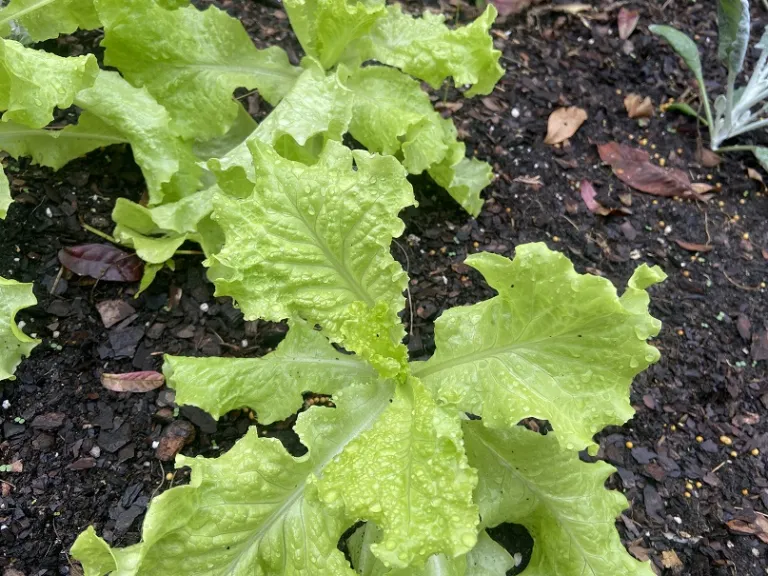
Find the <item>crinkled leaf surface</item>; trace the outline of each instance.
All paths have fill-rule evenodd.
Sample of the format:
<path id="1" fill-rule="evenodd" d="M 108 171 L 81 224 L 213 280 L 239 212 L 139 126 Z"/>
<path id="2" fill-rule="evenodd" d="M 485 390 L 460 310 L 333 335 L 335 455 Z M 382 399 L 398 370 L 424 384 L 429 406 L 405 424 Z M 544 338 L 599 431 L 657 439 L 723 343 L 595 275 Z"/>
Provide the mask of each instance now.
<path id="1" fill-rule="evenodd" d="M 36 42 L 56 37 L 60 34 L 70 34 L 79 28 L 86 30 L 99 28 L 101 24 L 94 8 L 92 0 L 10 0 L 7 6 L 0 10 L 0 37 L 7 37 L 16 29 L 22 28 L 30 38 Z"/>
<path id="2" fill-rule="evenodd" d="M 110 126 L 131 143 L 133 154 L 144 175 L 150 195 L 150 204 L 173 201 L 196 191 L 202 170 L 197 164 L 197 159 L 192 152 L 191 143 L 183 141 L 172 132 L 169 113 L 143 88 L 136 88 L 115 72 L 101 71 L 92 87 L 78 93 L 74 103 L 96 116 L 104 123 Z"/>
<path id="3" fill-rule="evenodd" d="M 30 338 L 19 328 L 15 321 L 16 313 L 23 308 L 34 306 L 37 302 L 32 290 L 32 284 L 19 282 L 0 277 L 0 380 L 13 379 L 15 370 L 23 357 L 29 356 L 32 350 L 40 341 Z"/>
<path id="4" fill-rule="evenodd" d="M 338 60 L 348 44 L 366 34 L 376 20 L 385 14 L 384 0 L 359 1 L 337 0 L 285 0 L 284 5 L 292 26 L 305 52 L 309 55 L 318 59 L 325 69 L 331 68 Z"/>
<path id="5" fill-rule="evenodd" d="M 349 444 L 343 453 L 328 466 L 318 484 L 321 500 L 330 505 L 342 505 L 350 522 L 362 518 L 373 522 L 383 530 L 382 542 L 371 545 L 372 552 L 386 564 L 405 568 L 412 563 L 421 564 L 432 554 L 444 553 L 451 557 L 468 552 L 476 543 L 478 516 L 471 495 L 477 481 L 475 473 L 468 465 L 464 451 L 459 413 L 451 409 L 446 410 L 436 405 L 428 390 L 418 380 L 412 379 L 407 384 L 399 386 L 393 402 L 371 428 Z"/>
<path id="6" fill-rule="evenodd" d="M 215 459 L 177 457 L 177 464 L 192 468 L 190 484 L 168 490 L 154 500 L 144 521 L 142 544 L 133 568 L 117 564 L 119 576 L 139 576 L 204 574 L 210 576 L 355 576 L 344 557 L 337 547 L 338 540 L 349 524 L 318 500 L 314 479 L 322 476 L 327 466 L 348 444 L 367 430 L 388 407 L 393 390 L 391 384 L 380 383 L 348 387 L 335 397 L 336 408 L 313 407 L 300 415 L 295 428 L 309 453 L 299 458 L 289 455 L 278 440 L 258 437 L 255 426 L 227 453 Z M 80 541 L 91 544 L 94 536 L 84 533 L 73 547 L 73 554 L 88 568 L 104 564 L 104 551 L 90 545 L 87 553 L 79 554 Z"/>
<path id="7" fill-rule="evenodd" d="M 492 527 L 503 522 L 525 525 L 534 540 L 533 554 L 523 576 L 582 576 L 586 574 L 597 576 L 651 576 L 655 574 L 648 563 L 641 563 L 629 555 L 622 545 L 614 523 L 618 515 L 630 505 L 620 492 L 605 490 L 604 481 L 616 470 L 605 462 L 583 463 L 576 452 L 563 449 L 552 434 L 544 436 L 518 426 L 505 430 L 490 429 L 478 421 L 465 421 L 463 425 L 467 452 L 471 463 L 479 472 L 479 481 L 475 497 L 485 526 Z"/>
<path id="8" fill-rule="evenodd" d="M 475 158 L 470 159 L 465 156 L 465 145 L 461 142 L 454 142 L 444 160 L 438 164 L 430 167 L 428 171 L 437 184 L 446 189 L 453 198 L 469 213 L 474 216 L 479 215 L 483 205 L 483 200 L 480 196 L 480 192 L 493 180 L 493 174 L 490 164 Z M 455 135 L 455 128 L 451 122 L 449 128 Z"/>
<path id="9" fill-rule="evenodd" d="M 33 162 L 57 170 L 70 161 L 96 149 L 114 144 L 129 143 L 127 138 L 92 114 L 85 112 L 80 115 L 77 125 L 70 125 L 60 130 L 31 128 L 10 122 L 0 122 L 0 148 L 15 157 L 31 157 Z"/>
<path id="10" fill-rule="evenodd" d="M 0 39 L 0 110 L 6 110 L 2 117 L 3 122 L 11 121 L 34 128 L 41 128 L 53 121 L 53 109 L 57 107 L 64 109 L 71 105 L 77 92 L 92 85 L 99 71 L 97 60 L 93 55 L 65 58 L 44 51 L 27 48 L 15 41 Z"/>
<path id="11" fill-rule="evenodd" d="M 347 62 L 361 62 L 372 59 L 397 68 L 438 88 L 446 78 L 453 77 L 456 86 L 471 85 L 466 96 L 489 93 L 504 73 L 499 63 L 501 52 L 494 48 L 492 39 L 488 32 L 496 16 L 496 9 L 489 4 L 484 13 L 469 25 L 451 30 L 445 24 L 445 16 L 425 12 L 420 19 L 403 13 L 399 4 L 387 7 L 387 15 L 376 21 L 368 35 L 353 44 L 343 59 Z"/>
<path id="12" fill-rule="evenodd" d="M 6 217 L 8 209 L 13 200 L 11 196 L 9 182 L 1 164 L 0 167 L 0 219 L 4 219 Z"/>
<path id="13" fill-rule="evenodd" d="M 192 6 L 171 10 L 164 9 L 153 0 L 96 0 L 96 5 L 105 27 L 105 64 L 118 68 L 132 84 L 145 87 L 169 112 L 173 120 L 173 128 L 184 138 L 205 139 L 225 134 L 237 117 L 238 105 L 231 97 L 236 88 L 258 89 L 263 98 L 274 105 L 290 90 L 301 70 L 289 64 L 286 52 L 275 46 L 262 51 L 256 48 L 240 22 L 214 6 L 202 11 Z"/>
<path id="14" fill-rule="evenodd" d="M 355 95 L 350 134 L 372 152 L 400 156 L 403 160 L 403 164 L 410 173 L 417 174 L 442 161 L 448 152 L 451 136 L 455 137 L 455 132 L 445 128 L 445 124 L 451 124 L 450 120 L 443 119 L 434 109 L 427 93 L 422 90 L 419 82 L 392 68 L 380 66 L 371 66 L 356 69 L 346 82 Z"/>
<path id="15" fill-rule="evenodd" d="M 317 156 L 302 159 L 285 154 L 285 147 L 291 143 L 295 144 L 294 152 L 303 147 L 310 147 L 311 141 L 319 138 L 321 146 L 327 140 L 341 141 L 343 134 L 347 132 L 352 113 L 352 92 L 344 86 L 338 73 L 327 74 L 315 63 L 307 59 L 304 64 L 306 68 L 291 91 L 274 109 L 247 140 L 219 159 L 211 160 L 210 165 L 218 173 L 220 181 L 226 182 L 231 187 L 245 185 L 244 189 L 239 191 L 238 195 L 249 195 L 256 179 L 253 158 L 248 146 L 248 141 L 258 140 L 274 147 L 282 156 L 308 164 L 316 162 Z"/>
<path id="16" fill-rule="evenodd" d="M 404 364 L 403 329 L 397 314 L 403 307 L 407 277 L 389 253 L 390 240 L 403 232 L 403 222 L 397 217 L 401 209 L 414 203 L 413 192 L 402 167 L 394 158 L 372 155 L 362 151 L 352 151 L 333 141 L 329 140 L 316 165 L 309 166 L 283 158 L 267 145 L 256 140 L 248 142 L 254 158 L 257 185 L 246 199 L 223 193 L 214 197 L 214 218 L 224 231 L 225 243 L 221 252 L 209 259 L 210 275 L 216 286 L 216 295 L 231 295 L 243 310 L 246 317 L 278 320 L 297 316 L 321 325 L 327 335 L 350 350 L 370 349 L 371 345 L 354 336 L 362 331 L 360 324 L 368 315 L 377 328 L 373 338 L 388 345 L 390 352 L 379 354 L 384 358 L 398 357 L 398 364 Z M 397 373 L 401 368 L 389 365 Z"/>
<path id="17" fill-rule="evenodd" d="M 303 403 L 302 393 L 309 391 L 322 394 L 335 394 L 338 390 L 355 383 L 372 383 L 379 377 L 371 366 L 356 356 L 339 353 L 323 335 L 304 322 L 299 320 L 290 323 L 289 333 L 274 351 L 260 358 L 201 358 L 166 356 L 163 369 L 169 385 L 176 390 L 176 402 L 181 405 L 196 405 L 217 418 L 231 410 L 244 407 L 255 408 L 260 424 L 268 424 L 284 419 L 298 411 Z"/>
<path id="18" fill-rule="evenodd" d="M 608 280 L 594 276 L 577 274 L 569 260 L 561 254 L 551 251 L 542 243 L 518 245 L 514 262 L 496 254 L 482 253 L 469 257 L 466 262 L 481 272 L 499 295 L 479 304 L 447 310 L 435 323 L 436 353 L 413 372 L 435 391 L 441 401 L 482 417 L 485 424 L 492 427 L 513 427 L 526 416 L 549 420 L 560 440 L 570 449 L 596 448 L 592 436 L 607 425 L 625 423 L 634 413 L 629 402 L 629 387 L 633 377 L 659 359 L 659 352 L 645 341 L 659 332 L 660 322 L 649 315 L 647 309 L 649 298 L 644 289 L 666 277 L 659 268 L 639 267 L 621 299 Z"/>

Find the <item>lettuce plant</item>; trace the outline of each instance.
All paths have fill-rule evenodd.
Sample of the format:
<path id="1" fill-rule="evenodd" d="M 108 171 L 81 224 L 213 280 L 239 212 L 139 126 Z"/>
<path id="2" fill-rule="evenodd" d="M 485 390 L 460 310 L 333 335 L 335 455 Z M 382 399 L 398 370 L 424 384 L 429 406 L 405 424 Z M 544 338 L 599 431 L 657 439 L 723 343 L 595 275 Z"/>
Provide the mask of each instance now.
<path id="1" fill-rule="evenodd" d="M 482 205 L 480 192 L 493 177 L 488 163 L 467 158 L 452 121 L 436 113 L 420 81 L 437 88 L 450 78 L 470 96 L 489 93 L 503 73 L 488 30 L 497 15 L 492 5 L 468 27 L 448 28 L 443 17 L 427 12 L 416 18 L 381 0 L 286 0 L 284 5 L 305 54 L 300 66 L 294 66 L 280 47 L 257 50 L 240 22 L 213 6 L 201 11 L 182 0 L 12 0 L 0 13 L 0 71 L 0 149 L 16 157 L 29 156 L 34 162 L 56 169 L 94 149 L 114 144 L 129 144 L 146 180 L 149 201 L 143 206 L 121 199 L 113 214 L 116 240 L 133 248 L 149 265 L 147 282 L 186 240 L 197 241 L 209 256 L 221 247 L 222 232 L 210 216 L 212 198 L 217 191 L 216 170 L 238 166 L 248 179 L 253 177 L 247 145 L 256 139 L 273 146 L 285 158 L 313 165 L 326 140 L 340 141 L 347 132 L 372 152 L 394 155 L 412 175 L 426 172 L 469 212 L 477 216 Z M 103 27 L 104 63 L 119 72 L 100 70 L 93 56 L 62 58 L 26 46 L 10 38 L 38 41 L 76 30 Z M 275 109 L 258 127 L 232 93 L 236 88 L 255 90 Z M 81 111 L 77 124 L 63 127 L 52 123 L 54 109 L 74 105 Z"/>
<path id="2" fill-rule="evenodd" d="M 608 464 L 581 462 L 579 450 L 597 451 L 593 436 L 605 426 L 623 423 L 634 414 L 627 397 L 632 378 L 660 356 L 646 340 L 658 333 L 661 324 L 649 315 L 647 288 L 665 277 L 658 268 L 639 267 L 621 297 L 604 278 L 578 274 L 566 257 L 540 244 L 518 245 L 514 260 L 483 252 L 466 259 L 498 293 L 487 301 L 448 310 L 435 322 L 436 353 L 426 361 L 409 362 L 400 319 L 408 277 L 390 253 L 390 241 L 404 231 L 398 212 L 415 201 L 404 167 L 393 157 L 349 150 L 332 139 L 326 142 L 312 165 L 286 158 L 272 146 L 256 138 L 247 142 L 252 171 L 217 166 L 219 187 L 212 199 L 212 218 L 223 231 L 223 248 L 207 260 L 218 294 L 233 296 L 249 319 L 289 320 L 289 333 L 276 350 L 256 359 L 165 357 L 164 371 L 181 404 L 193 404 L 218 417 L 235 408 L 251 407 L 263 425 L 284 419 L 301 408 L 305 391 L 332 395 L 334 407 L 314 406 L 299 414 L 294 428 L 308 453 L 294 457 L 275 439 L 260 437 L 253 427 L 228 452 L 216 458 L 178 456 L 177 465 L 191 467 L 190 484 L 172 488 L 153 500 L 145 518 L 141 543 L 113 549 L 89 527 L 71 549 L 89 576 L 112 574 L 300 575 L 409 574 L 502 575 L 515 564 L 509 553 L 487 535 L 487 529 L 509 521 L 526 526 L 536 543 L 525 575 L 653 575 L 650 565 L 635 560 L 623 549 L 613 521 L 628 504 L 622 495 L 603 488 L 613 469 Z M 517 424 L 532 417 L 549 421 L 555 432 L 543 436 Z"/>
<path id="3" fill-rule="evenodd" d="M 761 52 L 747 84 L 741 87 L 735 84 L 744 68 L 750 37 L 750 16 L 748 0 L 718 0 L 718 29 L 719 33 L 718 58 L 727 69 L 726 93 L 718 95 L 712 107 L 705 85 L 702 66 L 697 46 L 688 36 L 672 27 L 663 25 L 650 26 L 650 30 L 668 41 L 671 46 L 682 58 L 695 77 L 700 90 L 700 99 L 703 106 L 709 131 L 711 149 L 715 151 L 752 151 L 762 166 L 768 169 L 768 148 L 757 146 L 721 146 L 725 141 L 752 131 L 768 127 L 768 121 L 764 118 L 768 110 L 768 27 L 756 46 Z M 691 107 L 677 106 L 687 113 L 699 116 Z"/>
<path id="4" fill-rule="evenodd" d="M 29 337 L 18 326 L 15 321 L 15 316 L 20 309 L 34 306 L 37 302 L 32 290 L 32 285 L 11 280 L 0 277 L 0 380 L 13 379 L 15 370 L 23 357 L 28 356 L 39 341 Z"/>

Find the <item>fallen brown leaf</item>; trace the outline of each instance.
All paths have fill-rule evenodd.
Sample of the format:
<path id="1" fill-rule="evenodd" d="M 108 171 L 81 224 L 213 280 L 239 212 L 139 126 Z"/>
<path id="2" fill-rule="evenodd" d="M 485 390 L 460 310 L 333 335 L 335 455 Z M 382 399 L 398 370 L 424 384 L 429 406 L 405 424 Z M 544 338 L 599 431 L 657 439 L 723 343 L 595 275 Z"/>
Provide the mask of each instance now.
<path id="1" fill-rule="evenodd" d="M 665 568 L 670 569 L 678 569 L 683 567 L 683 563 L 682 563 L 674 550 L 669 550 L 665 551 L 662 551 L 662 564 Z"/>
<path id="2" fill-rule="evenodd" d="M 102 374 L 101 378 L 101 382 L 104 387 L 115 392 L 145 392 L 156 389 L 163 385 L 164 381 L 164 375 L 154 371 L 141 371 L 137 372 L 120 374 Z"/>
<path id="3" fill-rule="evenodd" d="M 550 116 L 548 122 L 548 129 L 545 143 L 551 145 L 560 143 L 573 136 L 578 129 L 588 117 L 587 113 L 584 109 L 577 107 L 568 107 L 555 110 Z"/>
<path id="4" fill-rule="evenodd" d="M 713 250 L 714 246 L 706 244 L 692 243 L 677 239 L 674 241 L 682 248 L 689 251 L 694 252 L 708 252 Z"/>
<path id="5" fill-rule="evenodd" d="M 747 522 L 743 520 L 736 519 L 726 522 L 729 529 L 733 532 L 738 534 L 755 535 L 764 543 L 768 543 L 768 520 L 763 516 L 758 514 L 753 522 Z"/>
<path id="6" fill-rule="evenodd" d="M 697 147 L 696 156 L 696 160 L 703 166 L 707 168 L 712 168 L 720 165 L 721 159 L 718 154 L 700 145 Z"/>
<path id="7" fill-rule="evenodd" d="M 686 173 L 678 169 L 667 169 L 651 163 L 647 152 L 614 142 L 598 145 L 599 154 L 603 162 L 611 166 L 615 175 L 621 180 L 630 186 L 640 191 L 659 196 L 669 197 L 684 196 L 693 196 L 700 198 L 692 189 L 690 181 Z"/>
<path id="8" fill-rule="evenodd" d="M 617 19 L 619 36 L 622 40 L 627 40 L 635 29 L 639 20 L 639 11 L 629 10 L 623 7 L 619 11 Z"/>
<path id="9" fill-rule="evenodd" d="M 715 189 L 716 188 L 712 185 L 704 183 L 691 183 L 691 189 L 695 192 L 699 194 L 705 194 Z"/>
<path id="10" fill-rule="evenodd" d="M 651 118 L 654 114 L 654 107 L 650 97 L 643 97 L 637 94 L 628 94 L 624 100 L 624 105 L 630 118 Z"/>
<path id="11" fill-rule="evenodd" d="M 638 544 L 633 544 L 628 547 L 628 550 L 634 557 L 642 562 L 649 561 L 649 554 L 650 550 Z"/>
<path id="12" fill-rule="evenodd" d="M 737 330 L 742 339 L 749 342 L 751 338 L 751 323 L 748 317 L 743 314 L 739 314 L 737 318 Z"/>
<path id="13" fill-rule="evenodd" d="M 539 175 L 531 176 L 524 175 L 522 176 L 517 176 L 512 182 L 521 183 L 537 190 L 543 186 L 543 183 Z"/>
<path id="14" fill-rule="evenodd" d="M 749 178 L 759 182 L 762 186 L 764 191 L 767 188 L 762 177 L 760 173 L 756 170 L 752 168 L 747 168 L 747 174 Z"/>
<path id="15" fill-rule="evenodd" d="M 484 106 L 488 109 L 493 112 L 498 113 L 504 112 L 507 108 L 507 104 L 502 101 L 498 98 L 492 96 L 488 96 L 481 99 Z"/>

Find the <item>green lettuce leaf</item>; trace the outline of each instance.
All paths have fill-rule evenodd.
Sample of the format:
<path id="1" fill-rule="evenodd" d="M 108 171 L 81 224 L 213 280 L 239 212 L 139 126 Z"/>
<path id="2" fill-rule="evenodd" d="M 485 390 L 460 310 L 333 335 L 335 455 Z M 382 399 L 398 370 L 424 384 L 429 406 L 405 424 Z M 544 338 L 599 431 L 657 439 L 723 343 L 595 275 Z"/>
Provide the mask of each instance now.
<path id="1" fill-rule="evenodd" d="M 362 151 L 352 151 L 333 141 L 327 143 L 317 163 L 309 166 L 283 158 L 267 145 L 256 140 L 248 142 L 255 164 L 257 184 L 248 198 L 227 193 L 229 185 L 219 179 L 224 192 L 214 197 L 214 218 L 224 231 L 225 243 L 221 252 L 209 258 L 210 275 L 216 286 L 216 294 L 232 296 L 249 319 L 280 320 L 297 316 L 320 325 L 331 340 L 361 354 L 376 364 L 375 359 L 362 351 L 375 348 L 382 359 L 399 359 L 385 367 L 378 366 L 387 377 L 399 372 L 405 360 L 404 346 L 400 343 L 404 332 L 398 316 L 405 303 L 406 274 L 390 255 L 389 248 L 392 238 L 402 233 L 404 226 L 397 214 L 405 207 L 414 204 L 413 192 L 402 167 L 394 158 L 372 155 Z M 377 329 L 374 345 L 355 336 L 366 332 L 366 317 Z M 243 186 L 231 186 L 236 193 Z"/>
<path id="2" fill-rule="evenodd" d="M 515 560 L 504 547 L 495 541 L 483 529 L 478 536 L 478 541 L 476 545 L 467 555 L 467 567 L 465 576 L 501 576 L 506 574 L 510 570 L 516 566 Z"/>
<path id="3" fill-rule="evenodd" d="M 237 117 L 238 105 L 231 97 L 236 88 L 258 89 L 263 98 L 274 105 L 290 90 L 300 71 L 289 63 L 286 53 L 276 45 L 263 51 L 256 48 L 240 22 L 214 6 L 202 11 L 192 6 L 169 10 L 164 9 L 152 0 L 96 0 L 96 6 L 105 28 L 105 63 L 118 69 L 133 85 L 145 87 L 170 113 L 175 131 L 184 138 L 204 140 L 225 134 Z"/>
<path id="4" fill-rule="evenodd" d="M 38 42 L 48 39 L 55 38 L 61 34 L 71 34 L 78 28 L 86 30 L 99 28 L 101 24 L 93 6 L 93 0 L 10 0 L 7 6 L 0 10 L 0 37 L 7 37 L 17 29 L 23 29 L 32 41 Z"/>
<path id="5" fill-rule="evenodd" d="M 177 200 L 198 190 L 202 169 L 192 151 L 191 143 L 183 141 L 172 132 L 170 114 L 143 88 L 135 88 L 115 72 L 101 71 L 93 86 L 78 93 L 74 101 L 78 106 L 96 116 L 130 142 L 135 160 L 141 168 L 147 184 L 151 205 Z"/>
<path id="6" fill-rule="evenodd" d="M 99 71 L 98 64 L 94 55 L 66 58 L 60 57 L 46 52 L 25 47 L 14 41 L 0 39 L 0 110 L 6 110 L 2 117 L 3 122 L 10 121 L 34 128 L 41 128 L 53 121 L 53 109 L 57 107 L 63 109 L 72 105 L 76 93 L 82 89 L 92 86 Z"/>
<path id="7" fill-rule="evenodd" d="M 514 262 L 495 254 L 483 253 L 470 256 L 465 262 L 481 272 L 499 295 L 479 304 L 447 310 L 435 324 L 436 352 L 432 358 L 415 369 L 414 373 L 433 389 L 441 401 L 482 417 L 485 424 L 492 427 L 512 427 L 527 416 L 548 420 L 568 449 L 596 448 L 592 436 L 607 425 L 623 423 L 635 414 L 629 402 L 629 387 L 634 376 L 659 359 L 659 350 L 646 343 L 647 339 L 658 334 L 661 324 L 646 312 L 649 298 L 643 289 L 666 277 L 660 269 L 643 266 L 635 272 L 624 295 L 620 299 L 609 281 L 600 277 L 577 274 L 566 257 L 539 243 L 517 246 Z"/>
<path id="8" fill-rule="evenodd" d="M 385 14 L 384 0 L 360 1 L 336 0 L 285 0 L 284 5 L 293 29 L 306 54 L 318 59 L 326 70 L 331 68 L 339 59 L 349 44 L 367 33 L 376 20 Z"/>
<path id="9" fill-rule="evenodd" d="M 472 85 L 465 95 L 489 94 L 504 72 L 499 63 L 501 52 L 494 48 L 492 39 L 488 32 L 497 14 L 496 9 L 489 4 L 484 13 L 469 25 L 452 30 L 445 25 L 445 17 L 425 11 L 421 18 L 415 18 L 403 13 L 400 5 L 388 6 L 386 16 L 377 20 L 368 35 L 353 44 L 344 58 L 345 62 L 362 62 L 371 58 L 387 65 L 399 68 L 408 74 L 425 81 L 434 88 L 438 88 L 446 78 L 452 77 L 457 86 Z"/>
<path id="10" fill-rule="evenodd" d="M 5 219 L 9 207 L 13 200 L 12 198 L 8 179 L 5 173 L 2 165 L 0 165 L 0 219 Z"/>
<path id="11" fill-rule="evenodd" d="M 36 129 L 9 122 L 0 123 L 0 148 L 15 158 L 30 157 L 34 163 L 57 170 L 69 162 L 96 149 L 115 144 L 128 143 L 127 138 L 92 114 L 86 112 L 81 114 L 77 125 L 71 125 L 59 130 L 51 129 Z"/>
<path id="12" fill-rule="evenodd" d="M 176 390 L 176 402 L 181 405 L 195 405 L 217 418 L 231 410 L 244 407 L 255 408 L 260 424 L 269 424 L 284 419 L 298 411 L 303 403 L 302 393 L 309 391 L 322 394 L 332 394 L 353 383 L 372 383 L 379 377 L 372 368 L 358 357 L 339 353 L 322 334 L 303 321 L 293 320 L 286 337 L 274 351 L 261 358 L 201 358 L 166 356 L 163 369 L 169 386 Z"/>
<path id="13" fill-rule="evenodd" d="M 446 189 L 451 196 L 469 213 L 474 216 L 478 216 L 484 203 L 479 193 L 489 185 L 493 178 L 493 174 L 490 164 L 475 158 L 469 159 L 465 156 L 465 143 L 456 142 L 444 160 L 440 163 L 429 168 L 428 172 L 438 185 Z M 451 128 L 455 131 L 452 123 Z"/>
<path id="14" fill-rule="evenodd" d="M 393 68 L 371 66 L 355 70 L 346 83 L 354 93 L 354 105 L 350 131 L 353 137 L 373 152 L 396 155 L 411 174 L 418 174 L 425 170 L 464 208 L 476 217 L 484 204 L 479 194 L 492 180 L 492 171 L 487 163 L 465 157 L 465 145 L 457 141 L 457 132 L 451 120 L 442 118 L 434 109 L 428 96 L 421 88 L 419 83 Z"/>
<path id="15" fill-rule="evenodd" d="M 216 459 L 177 457 L 177 466 L 189 466 L 192 470 L 190 484 L 168 490 L 154 500 L 145 519 L 138 558 L 133 566 L 117 564 L 119 576 L 202 574 L 209 576 L 264 576 L 278 574 L 289 576 L 355 576 L 336 544 L 349 524 L 319 500 L 315 483 L 328 465 L 348 444 L 367 430 L 386 410 L 393 392 L 392 384 L 379 383 L 347 387 L 335 397 L 336 408 L 312 407 L 300 415 L 295 428 L 308 453 L 298 458 L 288 454 L 278 440 L 258 437 L 255 426 L 227 453 Z M 92 546 L 93 536 L 87 532 L 79 537 L 71 553 L 95 574 L 105 561 L 104 550 Z"/>
<path id="16" fill-rule="evenodd" d="M 318 64 L 307 59 L 303 63 L 305 70 L 296 82 L 295 86 L 246 140 L 221 158 L 210 160 L 209 165 L 217 174 L 222 186 L 231 191 L 237 188 L 236 196 L 249 195 L 256 180 L 253 158 L 248 143 L 257 140 L 270 145 L 283 157 L 306 164 L 314 164 L 327 140 L 341 141 L 342 137 L 347 131 L 352 114 L 352 92 L 344 86 L 339 72 L 326 75 Z"/>
<path id="17" fill-rule="evenodd" d="M 19 328 L 15 321 L 16 313 L 23 308 L 34 306 L 37 302 L 32 290 L 32 284 L 19 282 L 0 277 L 0 380 L 14 379 L 14 373 L 22 358 L 28 356 L 32 350 L 40 341 L 29 337 Z"/>
<path id="18" fill-rule="evenodd" d="M 423 564 L 433 553 L 444 553 L 452 557 L 468 552 L 476 543 L 478 515 L 471 496 L 478 479 L 469 466 L 464 453 L 459 413 L 438 407 L 427 390 L 417 379 L 410 379 L 408 384 L 399 386 L 393 402 L 373 426 L 350 443 L 338 457 L 328 465 L 318 483 L 320 498 L 329 506 L 342 506 L 350 522 L 363 518 L 381 527 L 383 532 L 382 541 L 371 545 L 372 552 L 387 565 L 402 567 Z"/>
<path id="19" fill-rule="evenodd" d="M 151 264 L 162 264 L 173 256 L 176 251 L 186 240 L 198 241 L 207 255 L 218 251 L 223 241 L 220 229 L 210 219 L 215 188 L 207 188 L 176 201 L 148 208 L 123 198 L 118 198 L 111 216 L 117 225 L 112 235 L 121 243 L 134 248 L 141 259 Z"/>
<path id="20" fill-rule="evenodd" d="M 524 525 L 534 539 L 533 555 L 523 574 L 527 576 L 580 576 L 587 574 L 598 576 L 650 576 L 654 574 L 649 562 L 641 563 L 628 554 L 622 545 L 614 523 L 618 515 L 630 505 L 620 492 L 605 490 L 604 481 L 616 470 L 605 462 L 583 463 L 575 451 L 564 450 L 552 434 L 543 436 L 521 427 L 513 427 L 507 430 L 490 429 L 477 421 L 465 421 L 463 425 L 467 452 L 471 465 L 479 470 L 479 480 L 475 497 L 484 526 L 492 527 L 504 522 Z"/>

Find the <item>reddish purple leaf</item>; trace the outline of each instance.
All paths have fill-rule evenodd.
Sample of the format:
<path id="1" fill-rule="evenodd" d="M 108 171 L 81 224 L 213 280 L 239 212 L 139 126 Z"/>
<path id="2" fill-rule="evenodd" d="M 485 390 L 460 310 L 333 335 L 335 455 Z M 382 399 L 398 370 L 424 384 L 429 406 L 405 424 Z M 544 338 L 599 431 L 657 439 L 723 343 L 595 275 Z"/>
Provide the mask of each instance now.
<path id="1" fill-rule="evenodd" d="M 596 199 L 597 193 L 591 183 L 586 180 L 582 180 L 580 188 L 580 194 L 585 204 L 590 211 L 591 212 L 605 216 L 610 214 L 611 210 L 599 203 Z"/>
<path id="2" fill-rule="evenodd" d="M 139 281 L 142 275 L 143 263 L 135 254 L 130 254 L 108 244 L 85 244 L 61 249 L 58 254 L 61 264 L 73 272 L 81 276 L 88 276 L 99 280 L 121 282 L 132 282 Z"/>
<path id="3" fill-rule="evenodd" d="M 619 35 L 622 40 L 627 40 L 635 29 L 639 19 L 639 11 L 628 10 L 622 6 L 618 14 L 618 27 Z"/>
<path id="4" fill-rule="evenodd" d="M 666 169 L 652 163 L 647 152 L 614 142 L 597 146 L 602 161 L 612 166 L 614 174 L 621 180 L 633 188 L 653 195 L 670 197 L 683 196 L 689 196 L 701 199 L 702 197 L 692 190 L 690 179 L 686 173 L 678 169 Z"/>
<path id="5" fill-rule="evenodd" d="M 156 389 L 163 385 L 164 381 L 163 374 L 153 371 L 142 371 L 122 374 L 102 374 L 101 378 L 101 382 L 104 387 L 115 392 L 145 392 Z"/>

